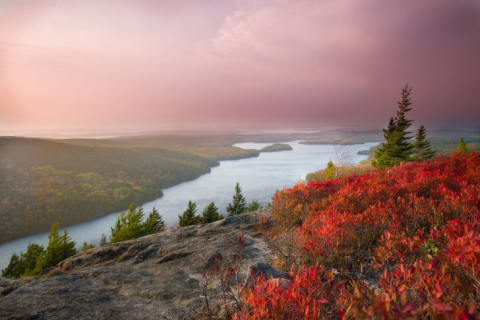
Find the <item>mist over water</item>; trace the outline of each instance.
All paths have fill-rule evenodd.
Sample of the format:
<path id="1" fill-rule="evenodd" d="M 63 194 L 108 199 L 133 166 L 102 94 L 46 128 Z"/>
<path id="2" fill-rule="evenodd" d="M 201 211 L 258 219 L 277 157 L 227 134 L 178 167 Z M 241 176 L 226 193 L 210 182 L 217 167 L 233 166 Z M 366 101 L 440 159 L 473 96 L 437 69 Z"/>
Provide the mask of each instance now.
<path id="1" fill-rule="evenodd" d="M 147 214 L 156 207 L 169 227 L 175 225 L 178 221 L 178 217 L 186 208 L 188 200 L 196 201 L 199 215 L 209 202 L 214 201 L 220 212 L 225 215 L 227 204 L 231 201 L 235 183 L 239 182 L 243 193 L 248 201 L 257 200 L 264 204 L 268 203 L 275 191 L 286 187 L 290 187 L 299 181 L 304 179 L 308 173 L 324 168 L 329 160 L 336 161 L 336 155 L 340 147 L 350 164 L 355 164 L 368 157 L 364 155 L 358 155 L 357 151 L 366 150 L 378 143 L 368 143 L 344 146 L 330 145 L 303 145 L 298 142 L 287 142 L 294 150 L 268 153 L 261 153 L 260 157 L 236 160 L 221 161 L 219 166 L 212 168 L 211 172 L 191 181 L 180 184 L 163 190 L 163 197 L 147 203 L 142 206 Z M 98 244 L 102 233 L 108 236 L 111 228 L 114 224 L 119 214 L 118 212 L 93 220 L 68 227 L 68 232 L 79 248 L 83 242 Z M 25 250 L 29 242 L 34 242 L 45 246 L 48 242 L 48 233 L 43 233 L 0 244 L 0 269 L 6 267 L 11 255 Z M 261 149 L 271 143 L 240 143 L 235 146 L 247 149 Z"/>

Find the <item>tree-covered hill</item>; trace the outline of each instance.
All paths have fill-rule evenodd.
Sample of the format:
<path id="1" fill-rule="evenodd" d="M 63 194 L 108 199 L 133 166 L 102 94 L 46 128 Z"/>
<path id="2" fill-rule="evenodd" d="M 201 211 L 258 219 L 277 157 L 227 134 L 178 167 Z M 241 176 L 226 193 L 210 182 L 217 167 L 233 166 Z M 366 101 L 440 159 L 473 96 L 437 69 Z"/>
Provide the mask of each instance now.
<path id="1" fill-rule="evenodd" d="M 0 242 L 48 230 L 53 223 L 58 222 L 63 226 L 82 222 L 111 212 L 125 209 L 132 203 L 139 204 L 153 199 L 162 195 L 162 189 L 185 181 L 191 180 L 209 171 L 211 167 L 218 165 L 217 159 L 239 158 L 259 155 L 256 150 L 244 150 L 232 147 L 210 147 L 211 153 L 207 156 L 200 153 L 193 147 L 185 147 L 181 150 L 166 149 L 155 147 L 144 147 L 98 146 L 74 144 L 68 141 L 10 137 L 1 137 L 0 145 Z"/>

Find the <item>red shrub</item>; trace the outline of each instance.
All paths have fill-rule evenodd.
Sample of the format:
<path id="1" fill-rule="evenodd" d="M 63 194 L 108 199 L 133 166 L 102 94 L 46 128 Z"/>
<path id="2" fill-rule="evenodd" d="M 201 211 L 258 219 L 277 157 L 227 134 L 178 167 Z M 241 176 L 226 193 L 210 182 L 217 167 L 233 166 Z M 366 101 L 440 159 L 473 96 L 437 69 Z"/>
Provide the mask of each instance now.
<path id="1" fill-rule="evenodd" d="M 249 310 L 237 315 L 238 319 L 314 319 L 342 317 L 359 318 L 409 319 L 416 318 L 472 319 L 479 315 L 480 297 L 480 154 L 472 152 L 468 154 L 458 153 L 429 162 L 412 162 L 384 170 L 373 170 L 361 176 L 354 176 L 321 183 L 302 184 L 279 192 L 274 197 L 272 215 L 278 226 L 289 229 L 296 225 L 296 241 L 309 257 L 304 263 L 319 263 L 328 268 L 336 268 L 342 277 L 333 278 L 321 268 L 320 276 L 309 275 L 310 269 L 303 268 L 296 274 L 289 289 L 284 290 L 265 280 L 260 280 L 256 289 L 243 298 Z M 370 274 L 369 283 L 376 283 L 378 288 L 369 287 L 363 280 L 344 281 L 347 270 L 358 271 L 363 263 L 371 270 L 379 270 Z M 326 287 L 333 291 L 329 295 L 324 292 Z"/>

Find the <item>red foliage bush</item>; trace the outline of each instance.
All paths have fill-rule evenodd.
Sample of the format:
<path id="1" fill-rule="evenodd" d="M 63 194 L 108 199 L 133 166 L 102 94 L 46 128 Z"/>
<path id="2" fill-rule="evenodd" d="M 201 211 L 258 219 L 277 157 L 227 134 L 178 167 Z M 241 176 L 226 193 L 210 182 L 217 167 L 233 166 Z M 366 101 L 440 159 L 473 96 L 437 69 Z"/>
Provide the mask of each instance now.
<path id="1" fill-rule="evenodd" d="M 479 319 L 480 287 L 480 154 L 473 152 L 468 154 L 458 153 L 429 162 L 409 162 L 393 168 L 372 170 L 361 176 L 353 176 L 320 183 L 301 184 L 276 194 L 272 206 L 272 217 L 284 228 L 295 228 L 297 242 L 310 258 L 304 263 L 322 264 L 320 275 L 309 275 L 310 269 L 305 267 L 295 274 L 290 287 L 286 291 L 264 279 L 260 279 L 257 288 L 244 296 L 245 311 L 237 314 L 238 319 L 298 319 L 351 318 L 410 319 L 414 318 Z M 368 282 L 358 278 L 359 270 L 364 264 L 370 271 Z M 327 276 L 330 268 L 335 268 L 341 276 Z"/>

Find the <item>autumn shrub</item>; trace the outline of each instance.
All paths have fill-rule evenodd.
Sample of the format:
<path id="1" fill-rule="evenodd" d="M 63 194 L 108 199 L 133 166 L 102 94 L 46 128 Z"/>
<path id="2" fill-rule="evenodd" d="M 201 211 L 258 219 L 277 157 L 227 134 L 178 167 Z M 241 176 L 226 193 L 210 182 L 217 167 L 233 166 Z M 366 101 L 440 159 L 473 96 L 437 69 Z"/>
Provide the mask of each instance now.
<path id="1" fill-rule="evenodd" d="M 286 289 L 267 279 L 259 279 L 256 288 L 243 297 L 245 308 L 237 314 L 237 319 L 319 319 L 330 318 L 359 319 L 480 319 L 480 153 L 455 153 L 447 157 L 440 157 L 431 162 L 411 162 L 387 169 L 373 169 L 360 176 L 349 176 L 319 183 L 302 184 L 277 192 L 272 203 L 273 225 L 277 233 L 293 231 L 295 244 L 306 255 L 301 264 L 294 265 L 291 285 Z M 309 275 L 310 269 L 318 265 L 315 276 Z M 325 296 L 325 287 L 330 294 Z"/>
<path id="2" fill-rule="evenodd" d="M 247 307 L 246 307 L 232 318 L 238 320 L 250 319 L 254 320 L 273 319 L 323 319 L 326 315 L 335 316 L 337 312 L 334 306 L 336 297 L 343 289 L 345 283 L 335 281 L 335 277 L 332 271 L 328 272 L 320 267 L 314 267 L 310 268 L 304 267 L 296 272 L 292 272 L 293 279 L 286 287 L 280 282 L 259 277 L 255 287 L 251 290 L 247 290 L 243 295 L 243 300 Z"/>
<path id="3" fill-rule="evenodd" d="M 321 201 L 337 191 L 338 190 L 337 181 L 327 181 L 323 182 L 311 182 L 307 184 L 301 183 L 290 189 L 285 189 L 275 193 L 270 209 L 271 209 L 271 213 L 277 224 L 286 229 L 300 225 L 306 216 L 310 213 L 320 209 Z"/>

